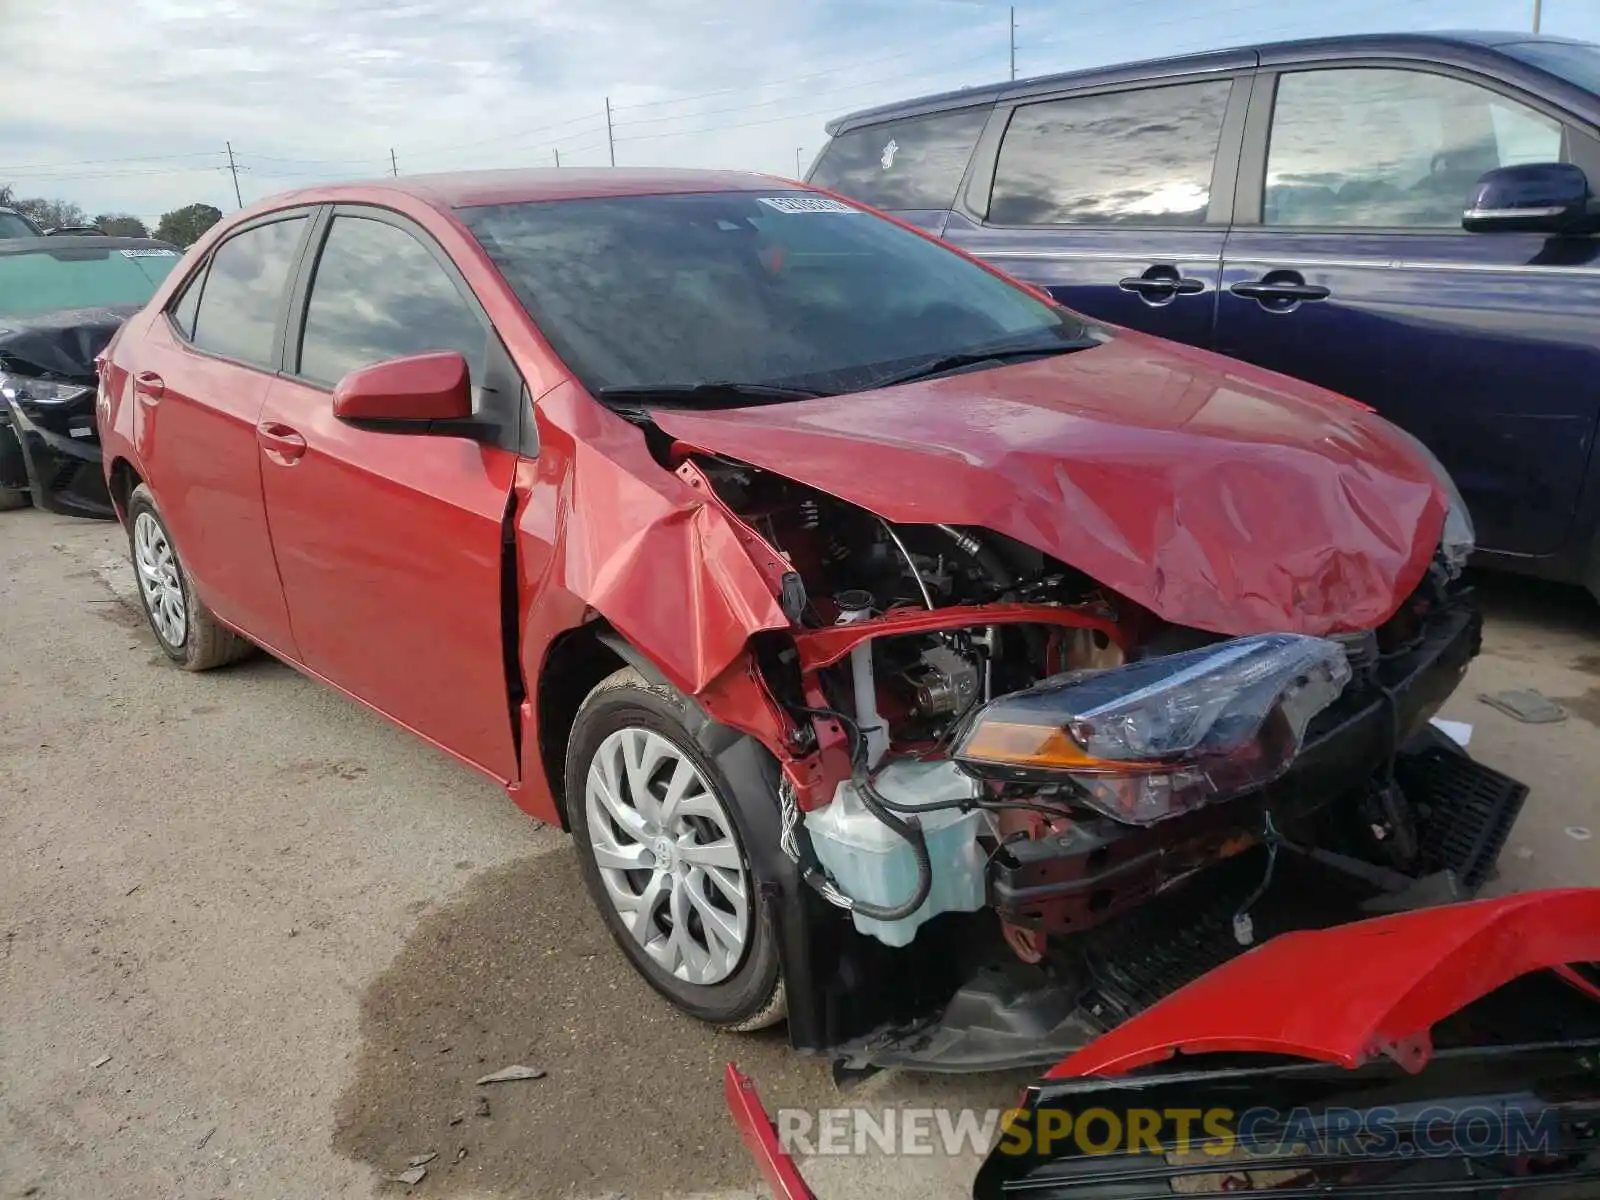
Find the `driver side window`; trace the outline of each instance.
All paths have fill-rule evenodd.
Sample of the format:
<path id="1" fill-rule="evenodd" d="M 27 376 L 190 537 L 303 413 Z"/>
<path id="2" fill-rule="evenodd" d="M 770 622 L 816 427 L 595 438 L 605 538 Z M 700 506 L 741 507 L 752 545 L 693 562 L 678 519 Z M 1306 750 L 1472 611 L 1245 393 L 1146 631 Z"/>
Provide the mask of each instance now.
<path id="1" fill-rule="evenodd" d="M 1279 80 L 1269 146 L 1263 216 L 1265 225 L 1438 229 L 1457 229 L 1475 183 L 1484 172 L 1502 166 L 1563 161 L 1561 123 L 1473 83 L 1421 71 L 1378 68 L 1346 68 L 1288 73 Z"/>
<path id="2" fill-rule="evenodd" d="M 318 259 L 309 296 L 299 356 L 299 374 L 306 380 L 332 388 L 350 371 L 390 359 L 437 350 L 456 350 L 466 358 L 474 384 L 482 383 L 487 351 L 487 331 L 443 267 L 415 237 L 397 226 L 378 220 L 340 214 L 334 219 Z"/>

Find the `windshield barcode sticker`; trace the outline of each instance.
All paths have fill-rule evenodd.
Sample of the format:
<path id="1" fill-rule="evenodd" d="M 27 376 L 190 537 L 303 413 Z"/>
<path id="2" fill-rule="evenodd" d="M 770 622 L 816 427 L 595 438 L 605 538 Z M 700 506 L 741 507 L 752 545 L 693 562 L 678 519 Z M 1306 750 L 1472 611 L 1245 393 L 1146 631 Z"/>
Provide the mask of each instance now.
<path id="1" fill-rule="evenodd" d="M 121 255 L 128 258 L 153 257 L 178 257 L 177 252 L 169 249 L 151 248 L 149 249 L 123 249 L 119 251 Z"/>
<path id="2" fill-rule="evenodd" d="M 837 200 L 825 197 L 791 197 L 757 197 L 758 202 L 784 213 L 791 214 L 822 213 L 858 213 L 862 211 Z"/>

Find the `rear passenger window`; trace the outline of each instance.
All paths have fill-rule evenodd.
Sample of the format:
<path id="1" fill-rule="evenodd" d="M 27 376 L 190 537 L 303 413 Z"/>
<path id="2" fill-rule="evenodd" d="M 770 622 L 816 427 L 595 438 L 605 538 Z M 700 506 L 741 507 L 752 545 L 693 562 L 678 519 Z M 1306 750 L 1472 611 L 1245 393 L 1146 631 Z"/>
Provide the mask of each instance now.
<path id="1" fill-rule="evenodd" d="M 1411 70 L 1360 68 L 1298 72 L 1285 75 L 1279 82 L 1268 156 L 1262 220 L 1271 225 L 1458 229 L 1478 178 L 1489 169 L 1521 163 L 1548 163 L 1562 160 L 1562 125 L 1519 103 L 1463 80 Z"/>
<path id="2" fill-rule="evenodd" d="M 414 236 L 392 224 L 343 214 L 334 219 L 318 261 L 309 299 L 299 361 L 299 374 L 310 380 L 332 387 L 351 370 L 399 357 L 435 350 L 457 350 L 467 359 L 474 380 L 481 379 L 487 348 L 487 332 L 442 266 Z"/>
<path id="3" fill-rule="evenodd" d="M 988 106 L 864 127 L 837 136 L 827 145 L 808 182 L 887 210 L 948 209 L 991 110 Z"/>
<path id="4" fill-rule="evenodd" d="M 192 339 L 198 349 L 275 371 L 274 353 L 276 324 L 283 303 L 285 288 L 307 221 L 303 216 L 249 228 L 223 242 L 213 254 L 195 320 Z"/>
<path id="5" fill-rule="evenodd" d="M 993 224 L 1014 226 L 1078 224 L 1198 225 L 1206 220 L 1214 164 L 1232 83 L 1221 80 L 1151 89 L 1077 97 L 1022 106 L 1015 111 L 1000 147 L 988 217 Z"/>

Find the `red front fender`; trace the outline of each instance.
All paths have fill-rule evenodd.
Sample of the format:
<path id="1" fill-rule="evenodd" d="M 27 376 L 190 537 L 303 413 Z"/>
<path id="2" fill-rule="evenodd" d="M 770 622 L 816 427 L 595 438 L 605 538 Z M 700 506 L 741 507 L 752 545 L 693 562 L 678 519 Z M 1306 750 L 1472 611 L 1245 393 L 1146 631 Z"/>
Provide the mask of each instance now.
<path id="1" fill-rule="evenodd" d="M 1168 1058 L 1176 1052 L 1260 1052 L 1289 1055 L 1352 1067 L 1386 1053 L 1410 1071 L 1421 1070 L 1431 1055 L 1430 1030 L 1435 1023 L 1520 976 L 1541 969 L 1600 959 L 1600 888 L 1539 891 L 1388 916 L 1327 929 L 1280 936 L 1209 972 L 1060 1062 L 1046 1078 L 1118 1074 Z"/>

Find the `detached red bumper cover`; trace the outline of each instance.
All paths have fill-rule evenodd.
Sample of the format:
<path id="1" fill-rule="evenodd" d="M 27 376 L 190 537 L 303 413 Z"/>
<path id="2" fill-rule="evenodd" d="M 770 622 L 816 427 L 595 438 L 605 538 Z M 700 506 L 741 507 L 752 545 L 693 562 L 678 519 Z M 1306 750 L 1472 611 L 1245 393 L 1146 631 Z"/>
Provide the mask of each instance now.
<path id="1" fill-rule="evenodd" d="M 1031 1106 L 1049 1098 L 1053 1081 L 1062 1086 L 1112 1087 L 1074 1078 L 1113 1076 L 1184 1053 L 1253 1052 L 1300 1058 L 1303 1069 L 1359 1068 L 1386 1054 L 1406 1069 L 1396 1076 L 1415 1079 L 1432 1056 L 1430 1032 L 1435 1025 L 1521 976 L 1550 969 L 1580 994 L 1596 998 L 1586 978 L 1562 969 L 1568 964 L 1600 961 L 1600 888 L 1542 891 L 1431 909 L 1275 938 L 1204 976 L 1060 1062 L 1030 1093 Z M 1580 1116 L 1600 1104 L 1600 1088 L 1589 1053 L 1600 1044 L 1592 1040 L 1567 1046 L 1506 1046 L 1441 1052 L 1441 1063 L 1417 1082 L 1426 1092 L 1436 1071 L 1441 1095 L 1460 1099 L 1493 1078 L 1504 1095 L 1557 1097 Z M 1045 1160 L 1042 1168 L 992 1156 L 979 1179 L 979 1194 L 998 1194 L 1023 1177 L 1042 1196 L 1100 1194 L 1094 1187 L 1146 1183 L 1165 1196 L 1177 1175 L 1202 1169 L 1166 1158 L 1119 1155 L 1074 1165 Z M 778 1200 L 814 1200 L 761 1104 L 753 1083 L 730 1064 L 724 1081 L 728 1108 Z M 1140 1076 L 1133 1084 L 1142 1104 L 1152 1105 L 1169 1084 L 1187 1107 L 1208 1077 L 1200 1063 L 1163 1080 Z M 1220 1086 L 1235 1088 L 1227 1103 L 1240 1106 L 1238 1091 L 1278 1090 L 1285 1081 L 1283 1069 L 1261 1068 L 1259 1080 L 1235 1068 L 1220 1073 Z M 1349 1102 L 1379 1103 L 1393 1086 L 1351 1073 Z M 1337 1093 L 1339 1084 L 1294 1075 L 1301 1102 L 1316 1087 Z M 1253 1186 L 1244 1175 L 1199 1190 L 1214 1191 Z M 1572 1177 L 1600 1184 L 1600 1175 L 1580 1164 Z M 1295 1169 L 1316 1166 L 1310 1159 L 1296 1158 Z M 1409 1161 L 1409 1151 L 1401 1150 L 1392 1162 Z M 1373 1157 L 1378 1170 L 1394 1165 Z"/>
<path id="2" fill-rule="evenodd" d="M 1190 1054 L 1223 1051 L 1276 1053 L 1353 1067 L 1387 1053 L 1410 1071 L 1421 1070 L 1431 1051 L 1428 1034 L 1435 1023 L 1520 976 L 1539 969 L 1600 959 L 1600 889 L 1565 889 L 1534 892 L 1423 910 L 1276 938 L 1208 973 L 1053 1067 L 1047 1078 L 1117 1074 L 1165 1059 L 1180 1051 Z"/>

